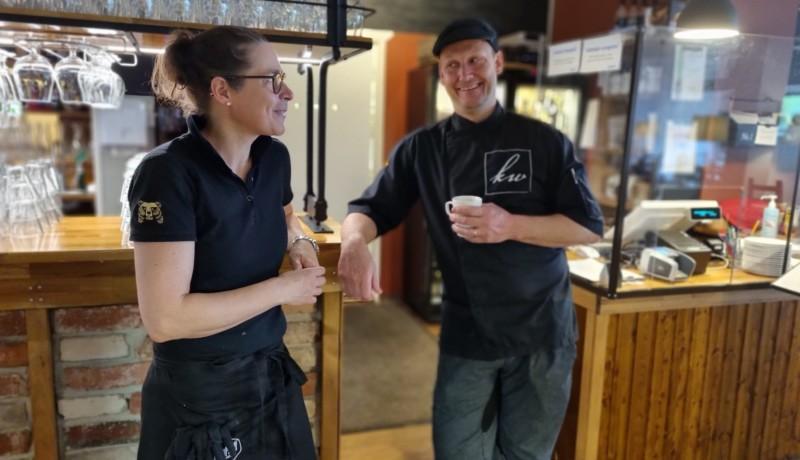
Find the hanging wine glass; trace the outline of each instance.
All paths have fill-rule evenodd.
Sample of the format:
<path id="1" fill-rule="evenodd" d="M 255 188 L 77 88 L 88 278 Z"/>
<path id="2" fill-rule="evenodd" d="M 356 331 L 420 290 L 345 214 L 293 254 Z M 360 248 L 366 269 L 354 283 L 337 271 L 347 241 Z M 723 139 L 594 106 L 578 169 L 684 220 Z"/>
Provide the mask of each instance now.
<path id="1" fill-rule="evenodd" d="M 112 70 L 111 66 L 120 59 L 113 54 L 103 51 L 89 54 L 91 65 L 78 73 L 78 80 L 85 102 L 98 109 L 116 109 L 121 105 L 125 92 L 124 82 L 120 76 Z"/>
<path id="2" fill-rule="evenodd" d="M 79 73 L 88 69 L 88 64 L 78 56 L 75 48 L 70 46 L 68 56 L 61 59 L 54 67 L 55 77 L 56 82 L 62 103 L 67 104 L 80 104 L 84 103 L 84 99 L 79 82 Z"/>
<path id="3" fill-rule="evenodd" d="M 28 55 L 17 59 L 12 71 L 19 99 L 24 102 L 42 102 L 47 103 L 51 102 L 53 89 L 55 82 L 52 65 L 46 58 L 40 55 L 37 49 L 31 48 Z"/>

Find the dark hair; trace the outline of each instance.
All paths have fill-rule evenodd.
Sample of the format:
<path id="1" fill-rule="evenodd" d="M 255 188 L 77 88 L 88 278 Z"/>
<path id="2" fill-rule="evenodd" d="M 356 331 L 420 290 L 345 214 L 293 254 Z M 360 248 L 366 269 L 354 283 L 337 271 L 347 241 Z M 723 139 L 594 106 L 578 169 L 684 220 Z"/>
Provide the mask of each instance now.
<path id="1" fill-rule="evenodd" d="M 213 77 L 241 73 L 249 64 L 248 53 L 253 44 L 267 41 L 264 37 L 249 29 L 231 26 L 219 26 L 197 34 L 184 30 L 174 31 L 164 54 L 157 57 L 151 81 L 152 89 L 157 98 L 180 107 L 184 113 L 207 113 L 210 97 L 210 82 Z M 232 80 L 228 82 L 235 90 L 243 83 L 238 80 Z"/>

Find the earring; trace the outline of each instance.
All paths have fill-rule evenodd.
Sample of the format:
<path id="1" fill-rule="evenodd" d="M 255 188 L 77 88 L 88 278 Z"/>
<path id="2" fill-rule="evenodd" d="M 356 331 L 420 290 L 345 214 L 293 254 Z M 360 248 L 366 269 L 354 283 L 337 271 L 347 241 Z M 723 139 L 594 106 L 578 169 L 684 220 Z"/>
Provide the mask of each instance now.
<path id="1" fill-rule="evenodd" d="M 231 102 L 227 102 L 226 105 L 226 106 L 230 107 L 231 106 Z"/>

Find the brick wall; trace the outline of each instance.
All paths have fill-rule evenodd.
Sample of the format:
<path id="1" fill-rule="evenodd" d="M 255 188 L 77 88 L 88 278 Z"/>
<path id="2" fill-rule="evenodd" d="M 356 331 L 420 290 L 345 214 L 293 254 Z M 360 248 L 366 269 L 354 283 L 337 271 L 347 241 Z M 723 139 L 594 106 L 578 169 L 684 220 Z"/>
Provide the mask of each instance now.
<path id="1" fill-rule="evenodd" d="M 152 344 L 142 327 L 137 307 L 132 304 L 98 307 L 58 309 L 52 312 L 54 370 L 60 444 L 67 460 L 126 460 L 135 458 L 141 407 L 141 386 L 152 358 Z M 31 459 L 31 427 L 27 381 L 27 349 L 25 343 L 25 322 L 23 312 L 0 313 L 0 460 Z M 316 414 L 319 401 L 318 369 L 320 313 L 315 305 L 286 308 L 289 325 L 285 341 L 292 355 L 310 379 L 303 389 L 307 408 L 314 427 L 314 437 L 318 439 L 319 426 Z"/>
<path id="2" fill-rule="evenodd" d="M 73 308 L 53 310 L 52 319 L 57 412 L 59 418 L 59 431 L 60 445 L 67 458 L 97 458 L 90 454 L 92 448 L 106 447 L 107 455 L 122 459 L 129 458 L 135 450 L 128 444 L 135 444 L 139 430 L 139 415 L 136 404 L 141 386 L 152 358 L 151 344 L 143 329 L 136 305 L 115 305 L 101 307 Z M 121 446 L 118 450 L 107 446 Z"/>
<path id="3" fill-rule="evenodd" d="M 28 396 L 27 375 L 27 354 L 25 317 L 23 312 L 0 312 L 0 454 L 5 455 L 9 458 L 22 459 L 33 458 L 30 454 L 31 440 L 30 401 Z"/>

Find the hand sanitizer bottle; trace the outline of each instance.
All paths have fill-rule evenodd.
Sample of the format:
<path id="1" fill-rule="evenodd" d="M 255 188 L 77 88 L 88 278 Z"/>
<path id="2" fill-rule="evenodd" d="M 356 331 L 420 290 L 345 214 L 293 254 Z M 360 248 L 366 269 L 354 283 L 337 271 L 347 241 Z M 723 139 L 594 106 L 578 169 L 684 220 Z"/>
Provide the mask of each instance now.
<path id="1" fill-rule="evenodd" d="M 778 234 L 779 218 L 780 214 L 775 202 L 777 195 L 765 195 L 760 198 L 763 200 L 769 199 L 770 201 L 768 205 L 764 209 L 761 224 L 761 236 L 763 237 L 776 238 Z"/>

